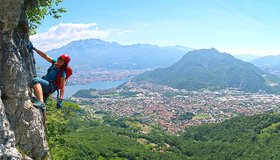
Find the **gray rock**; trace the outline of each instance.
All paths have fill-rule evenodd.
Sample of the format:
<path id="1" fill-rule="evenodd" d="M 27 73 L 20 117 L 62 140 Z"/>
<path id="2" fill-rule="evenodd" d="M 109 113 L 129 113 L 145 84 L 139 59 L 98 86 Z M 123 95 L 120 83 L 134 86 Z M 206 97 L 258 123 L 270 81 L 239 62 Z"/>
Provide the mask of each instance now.
<path id="1" fill-rule="evenodd" d="M 42 122 L 42 113 L 38 110 L 34 108 L 30 100 L 32 96 L 32 92 L 29 86 L 29 83 L 35 74 L 33 59 L 33 53 L 28 53 L 25 46 L 28 42 L 28 23 L 24 12 L 25 6 L 24 7 L 25 0 L 0 0 L 0 78 L 0 89 L 1 93 L 0 104 L 0 159 L 49 159 L 49 150 Z"/>
<path id="2" fill-rule="evenodd" d="M 22 157 L 21 155 L 15 147 L 15 136 L 13 131 L 11 130 L 10 129 L 10 125 L 7 119 L 7 117 L 4 111 L 4 106 L 0 98 L 0 158 L 3 159 L 7 159 L 11 158 L 18 159 Z"/>

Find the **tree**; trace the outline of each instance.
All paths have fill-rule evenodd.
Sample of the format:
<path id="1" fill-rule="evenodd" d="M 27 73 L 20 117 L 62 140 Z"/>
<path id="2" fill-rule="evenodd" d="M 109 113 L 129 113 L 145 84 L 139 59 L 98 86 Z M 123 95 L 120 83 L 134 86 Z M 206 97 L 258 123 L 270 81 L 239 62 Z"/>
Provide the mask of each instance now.
<path id="1" fill-rule="evenodd" d="M 53 16 L 53 18 L 57 19 L 61 17 L 61 15 L 59 14 L 66 12 L 66 9 L 62 7 L 58 7 L 59 3 L 60 3 L 64 0 L 27 0 L 27 7 L 26 14 L 28 19 L 29 29 L 29 34 L 31 35 L 36 33 L 37 26 L 41 24 L 41 20 L 42 20 L 48 15 Z"/>

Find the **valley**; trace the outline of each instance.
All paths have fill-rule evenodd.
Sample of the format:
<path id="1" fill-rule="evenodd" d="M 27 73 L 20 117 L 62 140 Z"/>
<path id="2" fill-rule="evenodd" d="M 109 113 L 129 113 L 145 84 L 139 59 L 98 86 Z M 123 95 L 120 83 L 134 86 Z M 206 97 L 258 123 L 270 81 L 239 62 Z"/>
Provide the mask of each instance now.
<path id="1" fill-rule="evenodd" d="M 182 89 L 176 89 L 163 85 L 144 82 L 140 83 L 136 83 L 130 81 L 116 88 L 108 90 L 96 90 L 92 89 L 88 90 L 82 90 L 76 93 L 71 99 L 73 101 L 81 105 L 86 111 L 92 115 L 99 113 L 108 113 L 117 118 L 124 118 L 133 117 L 142 123 L 160 127 L 165 130 L 171 133 L 177 133 L 190 126 L 196 126 L 204 124 L 221 122 L 230 118 L 242 115 L 253 115 L 268 112 L 279 112 L 280 96 L 275 94 L 268 94 L 264 92 L 254 93 L 246 93 L 233 88 L 219 90 L 213 92 L 208 90 L 190 91 Z"/>

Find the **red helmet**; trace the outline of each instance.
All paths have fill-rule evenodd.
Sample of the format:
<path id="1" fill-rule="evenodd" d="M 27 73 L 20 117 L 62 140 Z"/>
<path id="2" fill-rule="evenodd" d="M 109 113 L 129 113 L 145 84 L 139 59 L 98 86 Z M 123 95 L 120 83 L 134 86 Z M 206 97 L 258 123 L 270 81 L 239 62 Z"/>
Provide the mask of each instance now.
<path id="1" fill-rule="evenodd" d="M 71 59 L 69 55 L 67 54 L 63 54 L 59 57 L 62 59 L 63 59 L 63 60 L 67 65 L 69 63 Z"/>

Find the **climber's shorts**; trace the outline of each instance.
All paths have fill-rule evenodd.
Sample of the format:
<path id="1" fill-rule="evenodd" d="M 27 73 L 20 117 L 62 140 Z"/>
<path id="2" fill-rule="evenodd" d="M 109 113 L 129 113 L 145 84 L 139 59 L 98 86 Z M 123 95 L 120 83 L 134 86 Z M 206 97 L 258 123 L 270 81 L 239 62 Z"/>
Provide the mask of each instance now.
<path id="1" fill-rule="evenodd" d="M 41 78 L 37 77 L 36 77 L 32 79 L 31 83 L 31 87 L 33 87 L 35 84 L 40 83 L 42 87 L 44 95 L 45 94 L 51 94 L 57 90 L 57 86 L 55 82 L 54 81 L 50 82 Z"/>

